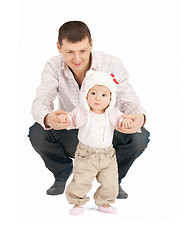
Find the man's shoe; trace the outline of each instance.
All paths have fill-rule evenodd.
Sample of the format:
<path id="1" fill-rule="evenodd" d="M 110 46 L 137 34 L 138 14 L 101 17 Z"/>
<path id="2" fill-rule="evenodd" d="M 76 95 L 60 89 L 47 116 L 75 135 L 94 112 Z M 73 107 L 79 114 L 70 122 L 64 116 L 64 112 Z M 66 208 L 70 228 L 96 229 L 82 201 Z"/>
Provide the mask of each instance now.
<path id="1" fill-rule="evenodd" d="M 54 184 L 47 190 L 47 194 L 50 195 L 58 195 L 63 193 L 65 189 L 66 181 L 68 180 L 63 181 L 59 181 L 55 180 Z"/>
<path id="2" fill-rule="evenodd" d="M 128 194 L 122 189 L 120 183 L 119 186 L 119 192 L 117 198 L 120 199 L 126 199 L 128 196 Z"/>

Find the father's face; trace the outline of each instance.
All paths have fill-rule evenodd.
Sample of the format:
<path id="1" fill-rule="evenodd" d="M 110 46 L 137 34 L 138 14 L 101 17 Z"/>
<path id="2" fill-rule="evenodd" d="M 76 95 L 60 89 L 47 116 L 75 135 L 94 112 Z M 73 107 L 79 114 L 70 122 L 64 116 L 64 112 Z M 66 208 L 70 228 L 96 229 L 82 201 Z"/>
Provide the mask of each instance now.
<path id="1" fill-rule="evenodd" d="M 70 42 L 67 40 L 66 39 L 62 40 L 62 48 L 58 43 L 58 49 L 60 53 L 64 56 L 65 63 L 72 69 L 74 73 L 78 73 L 87 71 L 89 67 L 90 61 L 90 54 L 92 50 L 92 41 L 90 44 L 87 36 L 86 38 L 79 42 L 74 43 Z"/>

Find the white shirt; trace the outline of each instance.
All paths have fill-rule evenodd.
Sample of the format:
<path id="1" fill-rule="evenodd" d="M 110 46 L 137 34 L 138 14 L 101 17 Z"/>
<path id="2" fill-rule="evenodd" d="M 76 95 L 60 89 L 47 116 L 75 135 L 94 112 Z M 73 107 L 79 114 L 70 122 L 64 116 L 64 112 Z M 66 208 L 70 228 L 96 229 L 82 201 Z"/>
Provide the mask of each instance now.
<path id="1" fill-rule="evenodd" d="M 97 114 L 92 112 L 93 111 L 89 111 L 88 115 L 88 119 L 86 123 L 80 128 L 79 127 L 78 137 L 79 141 L 86 145 L 93 147 L 100 148 L 105 148 L 109 147 L 112 143 L 113 137 L 113 132 L 115 127 L 112 124 L 109 120 L 105 113 L 101 114 Z"/>

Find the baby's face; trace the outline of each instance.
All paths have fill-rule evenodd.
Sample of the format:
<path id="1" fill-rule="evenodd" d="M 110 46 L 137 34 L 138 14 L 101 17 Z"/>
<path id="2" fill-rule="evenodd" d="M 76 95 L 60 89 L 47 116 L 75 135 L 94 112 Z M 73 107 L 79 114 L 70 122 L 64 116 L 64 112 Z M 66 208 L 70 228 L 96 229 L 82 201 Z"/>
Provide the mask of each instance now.
<path id="1" fill-rule="evenodd" d="M 89 106 L 91 110 L 92 111 L 98 114 L 100 114 L 104 113 L 106 109 L 109 105 L 111 98 L 111 94 L 108 88 L 102 85 L 96 85 L 90 89 L 87 95 L 87 101 Z"/>

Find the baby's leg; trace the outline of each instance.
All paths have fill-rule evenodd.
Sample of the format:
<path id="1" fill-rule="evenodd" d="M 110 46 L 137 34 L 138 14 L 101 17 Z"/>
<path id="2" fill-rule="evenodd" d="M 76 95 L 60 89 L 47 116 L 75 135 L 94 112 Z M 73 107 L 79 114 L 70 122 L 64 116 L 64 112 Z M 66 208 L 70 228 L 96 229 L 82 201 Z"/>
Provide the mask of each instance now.
<path id="1" fill-rule="evenodd" d="M 77 158 L 75 160 L 75 164 L 73 170 L 73 178 L 69 185 L 68 185 L 65 193 L 68 201 L 71 204 L 73 204 L 77 206 L 86 204 L 87 200 L 88 202 L 90 198 L 85 195 L 90 191 L 90 190 L 92 187 L 92 183 L 95 177 L 95 174 L 90 174 L 90 172 L 88 170 L 87 158 L 82 160 Z"/>
<path id="2" fill-rule="evenodd" d="M 116 209 L 110 206 L 111 203 L 114 203 L 116 198 L 118 194 L 118 172 L 116 160 L 115 151 L 116 150 L 110 151 L 112 152 L 101 157 L 102 165 L 104 160 L 106 166 L 101 169 L 97 176 L 97 180 L 101 185 L 98 189 L 94 195 L 95 202 L 98 207 L 99 207 L 98 210 L 104 212 L 111 213 L 116 212 Z"/>
<path id="3" fill-rule="evenodd" d="M 70 213 L 74 215 L 77 215 L 84 211 L 84 204 L 91 199 L 85 195 L 90 191 L 90 190 L 92 186 L 92 183 L 97 173 L 97 169 L 90 165 L 90 156 L 88 152 L 86 151 L 82 151 L 82 146 L 79 147 L 81 148 L 78 147 L 76 152 L 75 157 L 73 172 L 73 178 L 69 185 L 68 186 L 65 193 L 67 198 L 68 202 L 75 205 L 73 209 L 71 209 Z M 93 162 L 92 156 L 91 158 L 92 162 Z"/>

